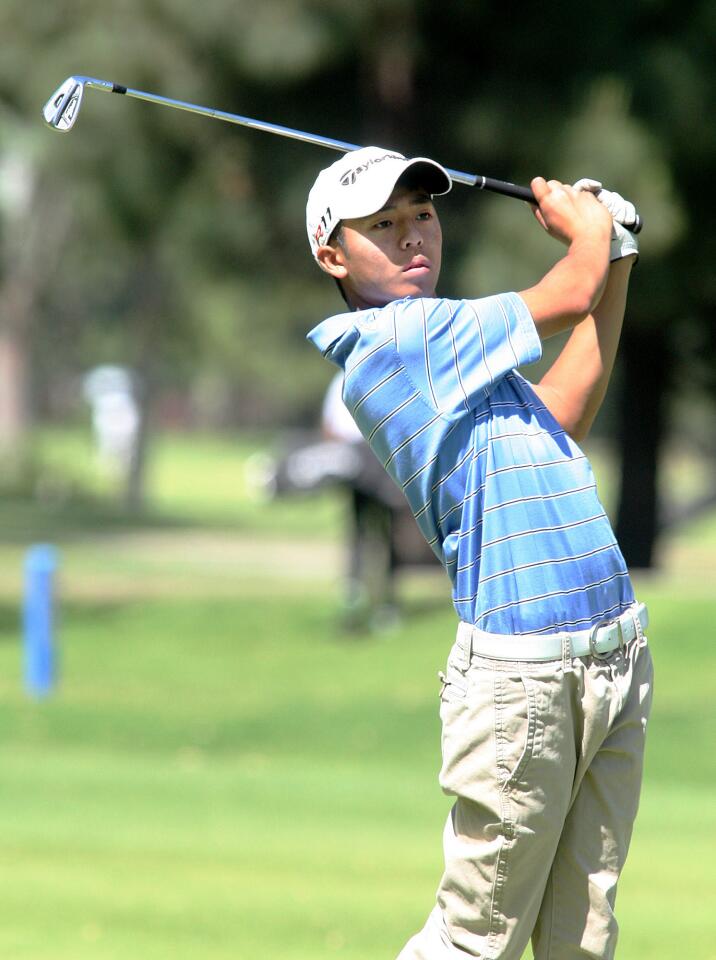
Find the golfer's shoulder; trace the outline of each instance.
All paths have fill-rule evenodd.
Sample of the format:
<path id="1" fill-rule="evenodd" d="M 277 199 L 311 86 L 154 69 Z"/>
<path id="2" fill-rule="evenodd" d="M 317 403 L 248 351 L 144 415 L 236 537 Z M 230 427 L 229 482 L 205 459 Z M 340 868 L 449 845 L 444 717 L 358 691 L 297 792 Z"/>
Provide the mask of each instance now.
<path id="1" fill-rule="evenodd" d="M 405 299 L 387 305 L 402 315 L 407 314 L 422 318 L 424 322 L 434 322 L 444 320 L 463 320 L 467 322 L 483 321 L 493 316 L 518 315 L 530 316 L 526 304 L 519 294 L 512 291 L 485 295 L 477 297 L 444 297 Z"/>
<path id="2" fill-rule="evenodd" d="M 305 336 L 325 357 L 339 363 L 350 355 L 372 349 L 377 342 L 391 342 L 395 335 L 395 317 L 392 303 L 385 306 L 345 312 L 331 316 L 321 322 Z"/>
<path id="3" fill-rule="evenodd" d="M 412 333 L 429 351 L 446 349 L 459 354 L 466 350 L 471 356 L 475 340 L 481 351 L 489 353 L 500 350 L 506 345 L 512 349 L 514 366 L 537 359 L 542 351 L 534 324 L 526 304 L 516 292 L 506 292 L 475 298 L 441 298 L 400 301 L 393 305 L 397 313 L 396 326 L 405 340 Z"/>

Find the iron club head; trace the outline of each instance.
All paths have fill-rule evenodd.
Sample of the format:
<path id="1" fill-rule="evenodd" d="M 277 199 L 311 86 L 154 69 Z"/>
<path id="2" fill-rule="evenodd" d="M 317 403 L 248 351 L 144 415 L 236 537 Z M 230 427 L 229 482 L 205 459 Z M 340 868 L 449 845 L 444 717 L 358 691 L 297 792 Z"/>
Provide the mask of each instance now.
<path id="1" fill-rule="evenodd" d="M 43 109 L 43 115 L 46 123 L 51 127 L 62 132 L 67 132 L 72 128 L 76 120 L 81 104 L 84 88 L 83 78 L 72 76 L 67 79 L 52 95 L 48 100 Z"/>

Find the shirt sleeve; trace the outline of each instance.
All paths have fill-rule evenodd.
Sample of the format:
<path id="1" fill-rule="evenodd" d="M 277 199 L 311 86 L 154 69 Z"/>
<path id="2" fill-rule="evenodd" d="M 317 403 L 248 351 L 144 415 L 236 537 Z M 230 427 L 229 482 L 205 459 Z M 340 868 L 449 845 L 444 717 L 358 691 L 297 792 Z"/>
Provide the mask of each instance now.
<path id="1" fill-rule="evenodd" d="M 395 305 L 395 332 L 396 348 L 408 374 L 433 408 L 445 415 L 454 415 L 478 406 L 493 386 L 512 369 L 535 361 L 541 357 L 541 342 L 526 304 L 515 292 L 474 300 L 418 299 L 401 301 Z"/>

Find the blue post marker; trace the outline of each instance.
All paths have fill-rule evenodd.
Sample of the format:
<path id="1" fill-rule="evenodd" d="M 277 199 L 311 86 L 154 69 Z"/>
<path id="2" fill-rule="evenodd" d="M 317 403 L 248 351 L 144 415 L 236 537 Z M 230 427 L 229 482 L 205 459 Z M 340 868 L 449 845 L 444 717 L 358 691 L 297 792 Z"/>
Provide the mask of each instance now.
<path id="1" fill-rule="evenodd" d="M 57 561 L 57 552 L 51 545 L 37 544 L 28 549 L 25 560 L 25 590 L 23 614 L 25 666 L 25 685 L 28 692 L 37 697 L 46 696 L 51 690 L 55 680 L 56 667 L 53 637 L 53 584 Z"/>

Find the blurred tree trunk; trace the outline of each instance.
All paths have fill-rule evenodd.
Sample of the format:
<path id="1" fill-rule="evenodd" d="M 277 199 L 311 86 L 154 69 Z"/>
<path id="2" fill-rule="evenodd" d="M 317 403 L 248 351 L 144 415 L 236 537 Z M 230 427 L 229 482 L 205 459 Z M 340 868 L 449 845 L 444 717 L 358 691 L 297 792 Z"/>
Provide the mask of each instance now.
<path id="1" fill-rule="evenodd" d="M 31 420 L 30 389 L 31 374 L 30 345 L 38 304 L 46 290 L 52 284 L 71 221 L 71 213 L 63 198 L 57 198 L 44 182 L 36 178 L 28 157 L 20 152 L 15 159 L 15 167 L 8 167 L 5 173 L 10 183 L 12 199 L 5 198 L 0 253 L 0 424 L 0 447 L 4 468 L 19 471 L 24 465 L 26 436 Z"/>
<path id="2" fill-rule="evenodd" d="M 416 131 L 415 108 L 415 63 L 418 40 L 418 29 L 414 4 L 401 0 L 387 0 L 376 7 L 370 20 L 370 28 L 363 45 L 361 86 L 363 94 L 362 112 L 365 119 L 364 145 L 373 144 L 387 148 L 408 150 L 414 141 Z"/>
<path id="3" fill-rule="evenodd" d="M 12 298 L 7 296 L 5 289 L 0 296 L 2 307 L 2 327 L 0 331 L 0 452 L 6 465 L 21 455 L 29 421 L 28 398 L 27 325 L 23 316 L 24 306 L 11 303 Z"/>
<path id="4" fill-rule="evenodd" d="M 156 390 L 159 363 L 165 344 L 165 325 L 163 321 L 169 308 L 165 293 L 164 277 L 154 250 L 145 250 L 143 256 L 139 257 L 134 279 L 135 306 L 132 315 L 132 350 L 134 357 L 132 368 L 139 419 L 135 441 L 127 471 L 124 498 L 126 508 L 135 514 L 143 509 L 146 497 L 146 471 L 151 431 L 151 413 Z"/>
<path id="5" fill-rule="evenodd" d="M 6 153 L 3 174 L 11 182 L 12 196 L 3 198 L 2 240 L 0 270 L 2 281 L 0 285 L 0 446 L 4 469 L 19 467 L 29 419 L 28 400 L 28 378 L 29 364 L 27 358 L 29 329 L 38 292 L 39 272 L 34 257 L 42 252 L 35 247 L 39 232 L 32 229 L 33 202 L 36 198 L 36 185 L 32 175 L 24 166 L 20 177 L 18 157 L 12 157 L 12 163 L 8 165 Z"/>
<path id="6" fill-rule="evenodd" d="M 145 370 L 135 374 L 135 397 L 138 409 L 138 423 L 133 447 L 127 470 L 124 497 L 125 508 L 132 513 L 140 513 L 145 505 L 147 454 L 150 436 L 151 404 L 151 392 L 146 385 L 146 377 L 152 375 Z"/>
<path id="7" fill-rule="evenodd" d="M 625 329 L 622 341 L 623 382 L 620 403 L 619 437 L 621 461 L 621 474 L 616 529 L 616 534 L 628 566 L 632 568 L 649 568 L 653 565 L 655 548 L 659 530 L 659 505 L 658 482 L 660 453 L 665 434 L 669 372 L 669 354 L 666 334 L 658 328 L 647 329 L 635 325 Z"/>

